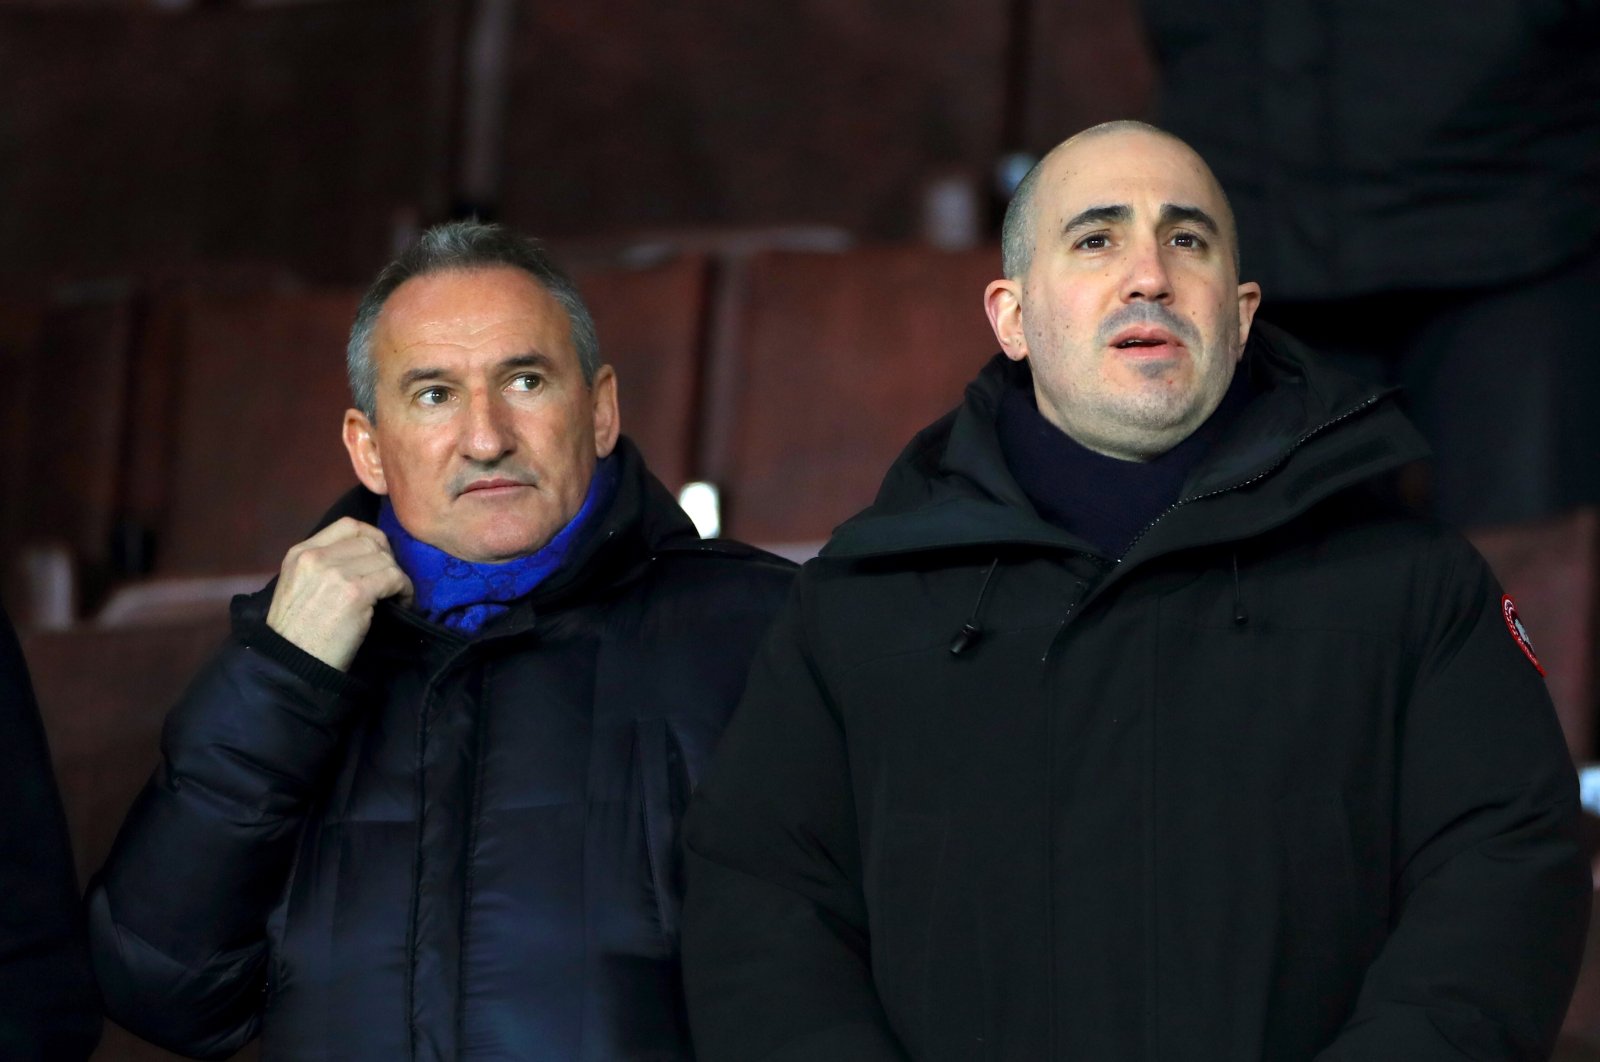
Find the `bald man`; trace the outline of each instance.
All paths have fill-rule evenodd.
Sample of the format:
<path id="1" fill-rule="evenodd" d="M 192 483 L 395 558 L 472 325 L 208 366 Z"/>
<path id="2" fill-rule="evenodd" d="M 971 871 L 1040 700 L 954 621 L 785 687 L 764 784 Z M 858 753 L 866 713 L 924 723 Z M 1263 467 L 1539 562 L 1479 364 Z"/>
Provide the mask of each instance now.
<path id="1" fill-rule="evenodd" d="M 874 505 L 842 528 L 798 580 L 686 822 L 688 884 L 683 945 L 691 1024 L 701 1062 L 765 1060 L 1182 1060 L 1531 1059 L 1547 1057 L 1575 979 L 1591 889 L 1576 837 L 1576 787 L 1532 644 L 1482 560 L 1458 536 L 1391 510 L 1372 483 L 1424 451 L 1389 394 L 1329 370 L 1287 336 L 1253 324 L 1261 289 L 1240 280 L 1230 205 L 1205 163 L 1181 141 L 1145 125 L 1118 123 L 1089 130 L 1055 149 L 1024 182 L 1005 222 L 1004 271 L 982 300 L 1001 351 L 967 390 L 963 405 L 919 434 L 891 470 Z"/>

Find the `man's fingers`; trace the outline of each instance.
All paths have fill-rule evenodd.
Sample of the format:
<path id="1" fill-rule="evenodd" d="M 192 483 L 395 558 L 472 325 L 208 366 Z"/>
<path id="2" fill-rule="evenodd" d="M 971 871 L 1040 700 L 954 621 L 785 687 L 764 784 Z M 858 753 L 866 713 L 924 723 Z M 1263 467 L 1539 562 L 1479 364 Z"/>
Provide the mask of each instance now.
<path id="1" fill-rule="evenodd" d="M 414 585 L 408 576 L 402 570 L 401 575 L 404 584 L 396 596 L 398 603 L 403 607 L 409 609 L 415 604 L 415 592 Z"/>
<path id="2" fill-rule="evenodd" d="M 348 667 L 370 627 L 374 603 L 384 598 L 397 597 L 408 604 L 414 595 L 411 582 L 398 567 L 386 537 L 376 526 L 344 517 L 287 551 L 268 612 L 267 624 L 292 643 L 340 671 Z"/>
<path id="3" fill-rule="evenodd" d="M 365 540 L 372 542 L 382 551 L 392 555 L 392 547 L 385 533 L 377 527 L 371 524 L 352 520 L 356 535 Z"/>
<path id="4" fill-rule="evenodd" d="M 349 581 L 369 590 L 375 598 L 387 597 L 399 591 L 396 579 L 405 580 L 404 574 L 392 558 L 385 554 L 373 554 L 347 560 L 337 568 L 337 574 Z"/>
<path id="5" fill-rule="evenodd" d="M 393 564 L 393 556 L 381 532 L 372 527 L 371 533 L 355 532 L 322 544 L 312 545 L 310 540 L 292 549 L 285 559 L 283 570 L 286 576 L 301 570 L 325 573 L 333 571 L 354 560 L 367 557 L 384 558 Z"/>
<path id="6" fill-rule="evenodd" d="M 300 542 L 299 547 L 313 547 L 323 546 L 362 534 L 360 529 L 365 527 L 377 531 L 372 525 L 366 524 L 351 517 L 342 517 Z"/>
<path id="7" fill-rule="evenodd" d="M 384 552 L 393 553 L 387 537 L 377 526 L 348 517 L 342 517 L 301 542 L 291 547 L 285 560 L 300 554 L 348 542 L 364 542 L 376 546 Z"/>
<path id="8" fill-rule="evenodd" d="M 375 601 L 392 597 L 398 598 L 400 604 L 409 607 L 414 599 L 414 589 L 410 580 L 401 569 L 391 563 L 385 568 L 375 570 L 363 576 L 363 584 L 371 591 Z"/>
<path id="9" fill-rule="evenodd" d="M 395 596 L 402 596 L 409 600 L 412 590 L 411 582 L 390 554 L 373 551 L 343 559 L 336 568 L 337 573 L 366 592 L 374 600 Z"/>
<path id="10" fill-rule="evenodd" d="M 369 571 L 378 566 L 396 566 L 396 561 L 392 554 L 380 549 L 374 544 L 364 539 L 351 539 L 328 546 L 316 551 L 315 562 L 328 572 L 347 570 Z"/>
<path id="11" fill-rule="evenodd" d="M 409 606 L 415 598 L 411 580 L 392 561 L 386 564 L 363 565 L 360 570 L 348 569 L 343 574 L 359 592 L 364 600 L 373 603 L 388 598 L 397 598 L 402 605 Z"/>

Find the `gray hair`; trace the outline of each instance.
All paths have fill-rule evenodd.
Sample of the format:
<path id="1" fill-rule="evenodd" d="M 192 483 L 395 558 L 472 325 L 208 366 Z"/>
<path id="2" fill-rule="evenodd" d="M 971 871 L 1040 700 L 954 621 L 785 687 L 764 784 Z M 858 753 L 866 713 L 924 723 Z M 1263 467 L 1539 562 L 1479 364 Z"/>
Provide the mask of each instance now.
<path id="1" fill-rule="evenodd" d="M 371 344 L 377 318 L 391 294 L 409 279 L 450 271 L 469 271 L 500 267 L 519 269 L 537 281 L 568 314 L 571 338 L 586 385 L 592 385 L 601 365 L 598 340 L 592 317 L 573 280 L 557 266 L 539 242 L 497 224 L 468 220 L 438 224 L 427 229 L 399 256 L 381 271 L 358 304 L 347 346 L 347 368 L 353 403 L 368 419 L 376 418 L 376 375 Z"/>
<path id="2" fill-rule="evenodd" d="M 1146 122 L 1132 119 L 1120 119 L 1101 123 L 1081 131 L 1044 155 L 1027 173 L 1017 185 L 1003 217 L 1001 236 L 1002 269 L 1005 277 L 1014 280 L 1021 279 L 1030 267 L 1036 241 L 1034 195 L 1041 172 L 1052 155 L 1074 141 L 1111 133 L 1137 131 L 1165 137 L 1194 151 L 1186 142 L 1171 132 Z M 1224 217 L 1218 219 L 1232 245 L 1232 256 L 1236 274 L 1241 264 L 1239 243 L 1233 211 L 1225 190 L 1216 182 L 1224 209 Z"/>

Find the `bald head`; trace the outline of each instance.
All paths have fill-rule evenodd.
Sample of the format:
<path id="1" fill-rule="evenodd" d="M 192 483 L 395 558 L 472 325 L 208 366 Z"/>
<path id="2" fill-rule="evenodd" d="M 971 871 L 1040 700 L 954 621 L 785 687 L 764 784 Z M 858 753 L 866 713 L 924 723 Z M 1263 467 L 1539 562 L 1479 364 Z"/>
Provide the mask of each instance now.
<path id="1" fill-rule="evenodd" d="M 1237 231 L 1231 206 L 1220 184 L 1202 158 L 1180 138 L 1151 124 L 1129 119 L 1105 122 L 1088 128 L 1060 143 L 1031 168 L 1017 187 L 1004 216 L 1002 228 L 1002 261 L 1004 276 L 1018 280 L 1028 271 L 1037 242 L 1037 190 L 1040 182 L 1055 179 L 1062 169 L 1069 169 L 1076 153 L 1102 148 L 1106 137 L 1156 137 L 1177 146 L 1197 164 L 1220 206 L 1215 221 L 1231 254 L 1236 275 L 1240 265 Z"/>

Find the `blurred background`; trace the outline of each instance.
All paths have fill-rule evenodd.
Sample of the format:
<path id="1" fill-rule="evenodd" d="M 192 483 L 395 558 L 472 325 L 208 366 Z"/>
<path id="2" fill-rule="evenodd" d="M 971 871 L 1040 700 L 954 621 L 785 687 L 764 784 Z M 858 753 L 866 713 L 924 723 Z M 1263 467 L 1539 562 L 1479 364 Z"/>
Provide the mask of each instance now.
<path id="1" fill-rule="evenodd" d="M 342 348 L 359 290 L 424 225 L 458 216 L 499 220 L 547 240 L 590 298 L 607 359 L 619 368 L 624 426 L 669 488 L 709 483 L 716 501 L 697 514 L 730 534 L 802 557 L 873 496 L 880 474 L 916 430 L 948 409 L 995 348 L 980 305 L 983 285 L 999 274 L 998 223 L 1013 185 L 1040 153 L 1084 126 L 1114 118 L 1156 119 L 1193 141 L 1223 178 L 1241 216 L 1246 274 L 1267 288 L 1264 312 L 1365 371 L 1409 385 L 1442 458 L 1397 485 L 1414 503 L 1466 528 L 1515 596 L 1544 663 L 1576 762 L 1593 760 L 1600 520 L 1595 517 L 1600 340 L 1585 320 L 1600 271 L 1600 15 L 1593 0 L 1147 0 L 795 0 L 788 3 L 476 0 L 0 0 L 0 594 L 25 637 L 84 879 L 101 863 L 126 807 L 153 765 L 160 717 L 225 631 L 227 597 L 261 584 L 353 477 L 337 435 L 346 396 Z M 1564 1058 L 1599 1057 L 1600 967 L 1580 984 Z M 98 1058 L 166 1058 L 111 1028 Z M 1496 441 L 1485 424 L 1550 426 L 1549 438 Z M 1540 383 L 1513 401 L 1502 365 Z M 1532 373 L 1530 351 L 1560 350 Z"/>

